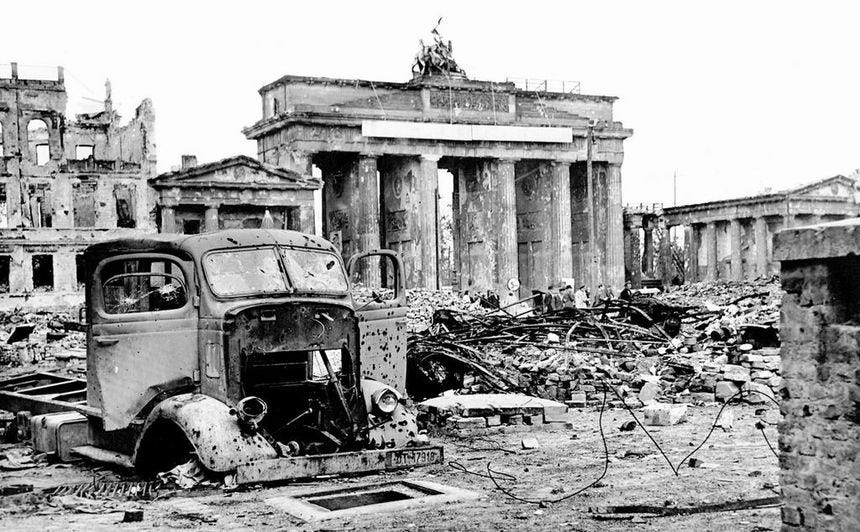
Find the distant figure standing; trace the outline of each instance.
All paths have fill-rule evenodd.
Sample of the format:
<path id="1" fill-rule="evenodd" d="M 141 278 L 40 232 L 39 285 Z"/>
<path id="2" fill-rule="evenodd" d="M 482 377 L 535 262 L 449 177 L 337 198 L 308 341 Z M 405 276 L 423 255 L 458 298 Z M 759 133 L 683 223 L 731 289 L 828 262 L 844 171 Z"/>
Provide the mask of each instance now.
<path id="1" fill-rule="evenodd" d="M 585 285 L 581 285 L 574 294 L 574 298 L 575 308 L 588 308 L 588 295 L 586 290 Z"/>
<path id="2" fill-rule="evenodd" d="M 614 297 L 614 294 L 611 288 L 601 283 L 599 284 L 595 294 L 595 307 L 602 304 L 608 306 L 611 301 Z"/>
<path id="3" fill-rule="evenodd" d="M 632 284 L 629 280 L 625 284 L 624 289 L 620 292 L 619 299 L 626 301 L 630 301 L 633 299 Z"/>
<path id="4" fill-rule="evenodd" d="M 561 297 L 562 299 L 562 303 L 564 308 L 575 308 L 575 297 L 573 289 L 570 285 L 567 285 L 564 290 Z"/>

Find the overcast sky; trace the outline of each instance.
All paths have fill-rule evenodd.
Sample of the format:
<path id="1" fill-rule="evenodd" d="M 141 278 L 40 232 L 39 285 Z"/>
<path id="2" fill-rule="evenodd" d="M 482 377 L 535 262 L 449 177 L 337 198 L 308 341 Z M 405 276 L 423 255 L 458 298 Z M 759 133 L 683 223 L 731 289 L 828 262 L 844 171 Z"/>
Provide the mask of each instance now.
<path id="1" fill-rule="evenodd" d="M 859 9 L 854 2 L 657 2 L 563 1 L 558 3 L 437 1 L 433 2 L 286 2 L 199 2 L 167 1 L 125 2 L 72 1 L 4 2 L 0 35 L 0 63 L 16 61 L 23 65 L 65 65 L 71 112 L 91 109 L 104 95 L 104 78 L 111 78 L 115 104 L 127 119 L 141 99 L 149 96 L 155 104 L 159 171 L 168 171 L 184 153 L 196 154 L 202 162 L 242 153 L 255 155 L 255 147 L 240 131 L 260 118 L 259 87 L 285 74 L 407 81 L 419 38 L 426 37 L 440 15 L 443 36 L 453 41 L 455 58 L 472 79 L 497 80 L 514 77 L 579 80 L 584 93 L 618 95 L 614 117 L 635 132 L 625 143 L 623 202 L 672 202 L 672 175 L 677 171 L 679 204 L 753 194 L 767 187 L 778 189 L 860 168 L 860 66 L 857 31 Z"/>

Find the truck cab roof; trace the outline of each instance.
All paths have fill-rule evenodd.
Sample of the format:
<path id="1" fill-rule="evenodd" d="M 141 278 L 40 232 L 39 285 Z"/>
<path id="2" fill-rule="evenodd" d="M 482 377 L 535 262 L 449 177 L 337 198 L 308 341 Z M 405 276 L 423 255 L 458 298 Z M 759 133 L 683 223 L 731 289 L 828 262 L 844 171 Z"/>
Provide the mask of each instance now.
<path id="1" fill-rule="evenodd" d="M 192 235 L 178 234 L 157 234 L 135 237 L 118 238 L 97 243 L 87 248 L 84 254 L 87 262 L 91 263 L 105 257 L 124 253 L 147 252 L 157 252 L 183 255 L 198 258 L 209 250 L 248 247 L 281 245 L 323 250 L 338 254 L 338 250 L 330 242 L 320 237 L 295 231 L 270 229 L 232 229 L 215 232 Z"/>

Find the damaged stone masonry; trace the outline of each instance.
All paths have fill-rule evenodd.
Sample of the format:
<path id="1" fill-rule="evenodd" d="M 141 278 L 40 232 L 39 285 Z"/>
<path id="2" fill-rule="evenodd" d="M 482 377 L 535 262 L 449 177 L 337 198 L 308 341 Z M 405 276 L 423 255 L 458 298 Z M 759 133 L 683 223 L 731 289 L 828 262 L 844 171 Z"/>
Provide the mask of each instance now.
<path id="1" fill-rule="evenodd" d="M 33 306 L 58 304 L 63 297 L 78 293 L 82 278 L 82 251 L 91 244 L 109 238 L 154 232 L 155 226 L 150 214 L 153 205 L 146 179 L 155 176 L 154 112 L 151 100 L 144 100 L 137 108 L 134 117 L 124 126 L 112 105 L 110 83 L 106 83 L 104 109 L 97 113 L 77 115 L 73 121 L 66 117 L 67 96 L 63 69 L 59 66 L 55 80 L 22 79 L 18 75 L 17 63 L 11 63 L 11 78 L 0 78 L 0 238 L 0 289 L 11 297 L 26 297 Z"/>
<path id="2" fill-rule="evenodd" d="M 403 254 L 408 286 L 435 289 L 447 284 L 473 293 L 493 290 L 504 298 L 525 297 L 565 278 L 621 286 L 624 278 L 622 243 L 621 170 L 624 140 L 633 133 L 612 118 L 614 97 L 585 95 L 565 90 L 526 90 L 514 83 L 469 80 L 461 70 L 440 72 L 419 60 L 411 81 L 402 83 L 287 75 L 261 88 L 263 118 L 243 132 L 257 143 L 259 160 L 309 176 L 317 171 L 325 184 L 322 199 L 323 235 L 340 247 L 347 258 L 357 251 L 385 247 Z M 452 179 L 451 220 L 453 247 L 448 261 L 442 248 L 440 185 L 442 179 Z M 519 289 L 508 287 L 512 278 L 520 281 Z"/>
<path id="3" fill-rule="evenodd" d="M 783 229 L 829 222 L 860 215 L 856 174 L 847 177 L 840 175 L 820 180 L 787 190 L 741 198 L 667 207 L 661 205 L 626 207 L 624 214 L 624 251 L 626 279 L 637 288 L 643 285 L 643 280 L 654 279 L 661 281 L 657 285 L 667 286 L 671 283 L 705 281 L 738 281 L 772 276 L 779 273 L 779 264 L 773 257 L 772 236 Z"/>

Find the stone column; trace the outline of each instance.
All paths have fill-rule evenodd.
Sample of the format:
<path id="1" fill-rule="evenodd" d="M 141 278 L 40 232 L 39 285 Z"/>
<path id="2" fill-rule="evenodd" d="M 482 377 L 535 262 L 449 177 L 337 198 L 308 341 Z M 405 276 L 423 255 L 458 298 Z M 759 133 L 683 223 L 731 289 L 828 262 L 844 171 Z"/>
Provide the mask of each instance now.
<path id="1" fill-rule="evenodd" d="M 311 203 L 310 205 L 304 204 L 299 207 L 299 217 L 300 221 L 299 225 L 301 232 L 308 234 L 315 234 L 315 218 L 314 205 Z"/>
<path id="2" fill-rule="evenodd" d="M 672 256 L 671 240 L 670 235 L 670 228 L 666 223 L 666 219 L 662 216 L 657 217 L 658 233 L 660 236 L 658 257 L 660 278 L 664 287 L 668 287 L 671 283 L 674 271 Z"/>
<path id="3" fill-rule="evenodd" d="M 768 264 L 769 260 L 768 253 L 768 240 L 769 238 L 766 218 L 762 216 L 756 218 L 754 223 L 756 258 L 756 272 L 757 276 L 766 276 L 768 273 Z"/>
<path id="4" fill-rule="evenodd" d="M 162 206 L 161 209 L 161 233 L 175 233 L 176 231 L 175 211 L 173 206 Z"/>
<path id="5" fill-rule="evenodd" d="M 421 155 L 419 174 L 414 185 L 415 192 L 417 229 L 416 233 L 412 235 L 419 249 L 421 269 L 417 279 L 420 286 L 426 288 L 437 289 L 439 285 L 438 274 L 438 221 L 436 200 L 438 189 L 438 164 L 439 156 Z"/>
<path id="6" fill-rule="evenodd" d="M 604 281 L 618 293 L 624 283 L 623 231 L 623 212 L 621 182 L 621 166 L 616 164 L 609 164 L 608 169 L 607 184 L 608 192 L 606 249 L 605 253 L 605 268 Z"/>
<path id="7" fill-rule="evenodd" d="M 731 279 L 737 281 L 743 280 L 742 245 L 742 229 L 740 220 L 735 218 L 729 221 L 729 234 L 731 253 Z"/>
<path id="8" fill-rule="evenodd" d="M 509 293 L 507 285 L 509 279 L 519 279 L 516 219 L 515 160 L 499 160 L 494 164 L 491 186 L 496 192 L 496 204 L 492 218 L 495 226 L 489 229 L 496 234 L 496 267 L 496 291 L 503 300 Z"/>
<path id="9" fill-rule="evenodd" d="M 351 206 L 355 214 L 357 245 L 356 252 L 363 252 L 381 248 L 380 239 L 379 193 L 377 166 L 377 156 L 373 155 L 361 154 L 357 163 L 357 179 Z"/>
<path id="10" fill-rule="evenodd" d="M 690 283 L 698 281 L 698 261 L 699 239 L 699 231 L 694 225 L 685 226 L 685 241 L 687 249 L 687 270 L 685 273 L 685 282 Z"/>
<path id="11" fill-rule="evenodd" d="M 641 269 L 640 247 L 639 227 L 634 225 L 625 227 L 625 269 L 629 270 L 630 276 L 626 279 L 632 283 L 634 288 L 640 288 L 642 275 Z"/>
<path id="12" fill-rule="evenodd" d="M 219 222 L 218 205 L 208 205 L 205 212 L 204 224 L 204 228 L 205 232 L 214 232 L 219 230 Z"/>
<path id="13" fill-rule="evenodd" d="M 712 221 L 707 223 L 705 233 L 703 240 L 706 247 L 706 264 L 707 268 L 706 273 L 706 279 L 710 281 L 716 280 L 717 276 L 717 246 L 716 223 Z"/>
<path id="14" fill-rule="evenodd" d="M 645 275 L 649 277 L 653 277 L 654 251 L 653 233 L 652 222 L 646 220 L 643 224 L 644 237 L 643 241 L 642 270 Z"/>
<path id="15" fill-rule="evenodd" d="M 554 162 L 550 164 L 551 176 L 550 215 L 550 245 L 552 265 L 550 269 L 553 283 L 557 283 L 563 278 L 570 278 L 573 274 L 572 251 L 571 198 L 571 185 L 570 165 L 566 163 Z"/>

